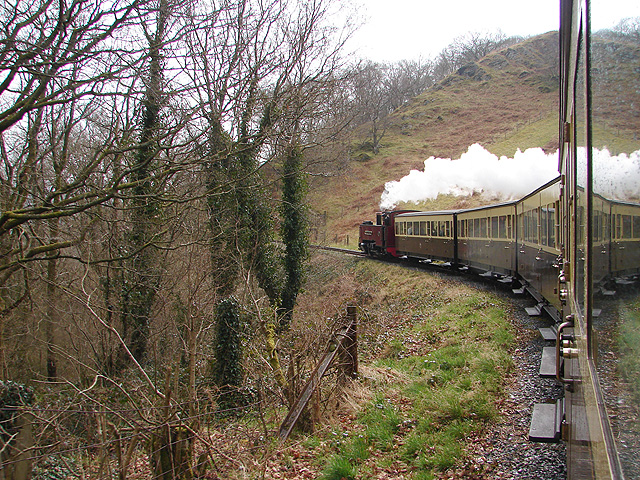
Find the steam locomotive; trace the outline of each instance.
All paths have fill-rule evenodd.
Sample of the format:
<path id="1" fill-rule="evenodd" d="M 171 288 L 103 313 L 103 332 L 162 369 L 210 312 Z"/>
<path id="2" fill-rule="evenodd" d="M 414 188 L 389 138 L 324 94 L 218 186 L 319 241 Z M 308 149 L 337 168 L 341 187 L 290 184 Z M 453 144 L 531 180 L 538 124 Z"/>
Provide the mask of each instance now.
<path id="1" fill-rule="evenodd" d="M 516 280 L 537 299 L 539 311 L 545 310 L 554 321 L 550 340 L 554 346 L 544 349 L 552 355 L 553 375 L 564 388 L 564 398 L 556 402 L 536 404 L 532 412 L 530 440 L 566 442 L 568 479 L 609 479 L 640 478 L 640 358 L 640 205 L 633 199 L 619 200 L 600 190 L 594 179 L 594 150 L 615 143 L 617 132 L 605 125 L 620 125 L 636 140 L 640 134 L 640 75 L 611 76 L 613 58 L 592 52 L 615 48 L 591 33 L 591 5 L 605 0 L 560 0 L 560 15 L 559 176 L 521 199 L 480 208 L 425 212 L 402 210 L 377 213 L 376 222 L 366 222 L 359 226 L 359 249 L 371 256 L 407 257 L 463 270 L 474 270 L 506 280 Z M 626 106 L 618 112 L 606 107 L 614 103 Z M 630 51 L 640 52 L 640 46 L 628 45 Z M 621 190 L 614 184 L 607 191 Z"/>

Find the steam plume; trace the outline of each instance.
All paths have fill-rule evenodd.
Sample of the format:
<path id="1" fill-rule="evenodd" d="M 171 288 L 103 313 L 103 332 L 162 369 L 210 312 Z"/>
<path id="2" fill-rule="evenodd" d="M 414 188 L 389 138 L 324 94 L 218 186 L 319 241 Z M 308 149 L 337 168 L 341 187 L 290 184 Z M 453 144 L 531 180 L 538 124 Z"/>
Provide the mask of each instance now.
<path id="1" fill-rule="evenodd" d="M 503 157 L 499 158 L 478 144 L 474 144 L 457 160 L 429 157 L 424 163 L 424 171 L 413 170 L 400 180 L 387 182 L 381 198 L 380 207 L 384 210 L 391 209 L 400 202 L 417 202 L 436 198 L 440 194 L 451 194 L 461 196 L 470 195 L 476 192 L 503 200 L 516 199 L 522 197 L 556 177 L 558 173 L 558 153 L 547 154 L 540 148 L 533 148 L 523 151 L 517 150 L 513 158 Z M 614 156 L 606 149 L 600 150 L 594 149 L 594 167 L 595 191 L 610 199 L 621 199 L 636 198 L 640 195 L 639 187 L 640 169 L 640 151 Z M 584 165 L 585 149 L 579 152 L 580 163 Z"/>

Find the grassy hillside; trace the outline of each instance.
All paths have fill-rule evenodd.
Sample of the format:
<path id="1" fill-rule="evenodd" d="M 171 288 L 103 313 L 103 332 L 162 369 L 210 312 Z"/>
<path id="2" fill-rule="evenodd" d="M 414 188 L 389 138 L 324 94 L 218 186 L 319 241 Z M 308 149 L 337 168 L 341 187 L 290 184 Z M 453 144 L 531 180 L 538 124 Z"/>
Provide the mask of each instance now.
<path id="1" fill-rule="evenodd" d="M 431 156 L 457 159 L 471 144 L 478 143 L 494 154 L 512 157 L 517 149 L 540 147 L 549 153 L 558 149 L 558 36 L 555 31 L 528 39 L 519 44 L 492 53 L 477 63 L 465 66 L 390 115 L 380 151 L 376 156 L 359 145 L 366 145 L 366 126 L 362 128 L 360 140 L 354 143 L 350 160 L 343 175 L 311 182 L 310 203 L 314 211 L 322 214 L 324 234 L 317 240 L 345 244 L 347 239 L 353 248 L 357 243 L 357 227 L 362 221 L 374 218 L 386 182 L 400 179 L 412 169 L 423 170 L 425 159 Z M 611 121 L 596 126 L 606 138 L 620 138 L 619 145 L 610 145 L 613 151 L 620 150 L 629 151 L 640 142 L 622 128 L 623 123 Z M 443 196 L 419 206 L 424 209 L 438 209 L 477 206 L 483 201 L 480 197 L 463 198 Z M 625 111 L 614 106 L 629 99 L 607 98 L 602 111 Z M 624 55 L 630 56 L 627 48 Z"/>

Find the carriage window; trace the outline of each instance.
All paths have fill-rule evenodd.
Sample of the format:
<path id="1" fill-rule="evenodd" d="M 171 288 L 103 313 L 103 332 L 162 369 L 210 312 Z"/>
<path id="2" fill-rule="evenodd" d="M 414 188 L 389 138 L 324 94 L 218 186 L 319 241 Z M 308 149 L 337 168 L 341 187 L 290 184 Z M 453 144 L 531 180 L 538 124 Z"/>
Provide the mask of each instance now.
<path id="1" fill-rule="evenodd" d="M 443 236 L 450 237 L 451 235 L 451 223 L 450 221 L 446 221 L 445 224 L 445 235 Z"/>
<path id="2" fill-rule="evenodd" d="M 556 215 L 556 210 L 553 204 L 548 204 L 547 223 L 548 241 L 547 245 L 551 247 L 555 247 L 555 235 Z"/>
<path id="3" fill-rule="evenodd" d="M 636 238 L 640 238 L 640 216 L 633 216 L 633 237 Z"/>
<path id="4" fill-rule="evenodd" d="M 530 210 L 525 212 L 524 223 L 524 231 L 525 229 L 524 237 L 525 241 L 533 243 L 538 243 L 538 210 Z"/>
<path id="5" fill-rule="evenodd" d="M 554 202 L 553 227 L 553 246 L 555 247 L 560 241 L 560 202 Z"/>
<path id="6" fill-rule="evenodd" d="M 505 239 L 507 238 L 507 217 L 505 216 L 500 216 L 498 219 L 498 238 Z"/>
<path id="7" fill-rule="evenodd" d="M 491 220 L 491 228 L 490 237 L 493 238 L 498 238 L 498 229 L 499 231 L 498 224 L 498 217 L 491 217 L 490 222 Z"/>
<path id="8" fill-rule="evenodd" d="M 622 238 L 627 239 L 633 238 L 632 237 L 632 226 L 631 215 L 622 215 Z"/>
<path id="9" fill-rule="evenodd" d="M 603 216 L 602 212 L 598 211 L 594 211 L 592 232 L 593 232 L 593 242 L 599 242 L 602 240 L 603 222 Z"/>
<path id="10" fill-rule="evenodd" d="M 484 238 L 488 237 L 487 236 L 487 232 L 488 228 L 487 223 L 488 225 L 487 218 L 481 218 L 480 221 L 480 226 L 479 237 Z"/>
<path id="11" fill-rule="evenodd" d="M 520 213 L 518 216 L 517 220 L 519 223 L 519 236 L 520 236 L 519 240 L 524 240 L 526 239 L 525 234 L 525 227 L 524 214 Z"/>
<path id="12" fill-rule="evenodd" d="M 480 237 L 480 220 L 481 219 L 477 218 L 475 219 L 474 220 L 474 234 L 473 236 L 477 238 L 478 237 Z"/>
<path id="13" fill-rule="evenodd" d="M 579 227 L 577 234 L 577 238 L 576 240 L 579 245 L 584 245 L 585 241 L 585 230 L 584 226 L 585 216 L 585 209 L 583 205 L 578 205 L 576 209 L 576 223 Z"/>
<path id="14" fill-rule="evenodd" d="M 548 224 L 547 220 L 548 216 L 548 212 L 546 207 L 539 207 L 538 212 L 539 217 L 540 221 L 540 227 L 541 245 L 548 245 Z"/>

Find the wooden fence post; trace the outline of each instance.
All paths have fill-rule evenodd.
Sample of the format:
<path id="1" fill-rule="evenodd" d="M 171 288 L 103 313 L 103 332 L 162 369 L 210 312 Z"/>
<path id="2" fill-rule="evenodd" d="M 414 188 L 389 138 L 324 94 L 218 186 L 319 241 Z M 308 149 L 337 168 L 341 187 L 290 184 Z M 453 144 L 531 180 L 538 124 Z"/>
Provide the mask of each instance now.
<path id="1" fill-rule="evenodd" d="M 344 344 L 344 348 L 345 352 L 344 359 L 345 364 L 344 369 L 344 373 L 347 378 L 355 378 L 358 374 L 358 359 L 357 336 L 357 308 L 354 306 L 347 306 L 347 327 L 346 336 Z"/>
<path id="2" fill-rule="evenodd" d="M 347 306 L 347 324 L 343 326 L 337 331 L 333 335 L 328 349 L 311 374 L 301 393 L 291 407 L 288 414 L 281 424 L 279 431 L 280 440 L 284 442 L 288 437 L 303 411 L 319 386 L 322 378 L 337 357 L 339 361 L 338 370 L 341 380 L 345 378 L 353 378 L 358 375 L 357 329 L 356 306 Z"/>

